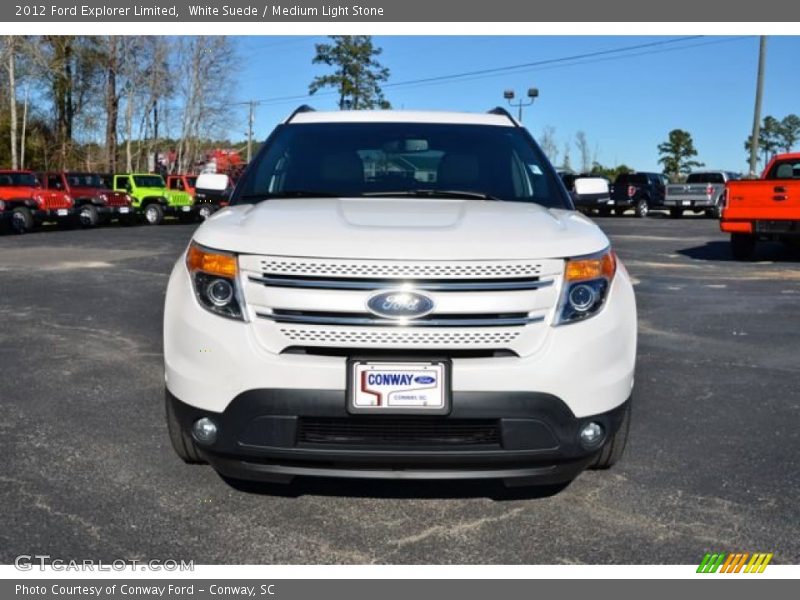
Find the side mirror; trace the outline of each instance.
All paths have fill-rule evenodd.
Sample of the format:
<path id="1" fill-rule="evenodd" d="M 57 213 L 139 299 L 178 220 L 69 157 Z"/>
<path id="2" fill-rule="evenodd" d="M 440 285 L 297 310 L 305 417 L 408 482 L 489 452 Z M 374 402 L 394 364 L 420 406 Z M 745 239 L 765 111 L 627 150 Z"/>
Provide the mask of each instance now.
<path id="1" fill-rule="evenodd" d="M 577 195 L 608 194 L 609 192 L 609 184 L 605 179 L 598 177 L 586 177 L 582 178 L 577 178 L 574 182 L 574 190 Z"/>

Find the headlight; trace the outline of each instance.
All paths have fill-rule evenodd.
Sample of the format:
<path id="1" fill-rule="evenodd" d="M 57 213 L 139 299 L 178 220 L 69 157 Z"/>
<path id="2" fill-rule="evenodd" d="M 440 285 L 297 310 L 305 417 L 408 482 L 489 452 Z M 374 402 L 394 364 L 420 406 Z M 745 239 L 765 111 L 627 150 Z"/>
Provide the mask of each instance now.
<path id="1" fill-rule="evenodd" d="M 213 313 L 226 317 L 239 320 L 244 320 L 244 315 L 242 297 L 238 281 L 238 267 L 236 255 L 205 248 L 191 241 L 186 257 L 186 264 L 189 271 L 196 298 L 203 307 Z"/>
<path id="2" fill-rule="evenodd" d="M 6 210 L 5 209 L 5 202 L 2 200 L 0 200 L 0 211 Z"/>
<path id="3" fill-rule="evenodd" d="M 71 207 L 74 205 L 74 201 L 72 197 L 71 196 L 67 194 L 64 198 L 68 206 Z"/>
<path id="4" fill-rule="evenodd" d="M 106 194 L 100 194 L 97 196 L 97 200 L 99 204 L 103 204 L 103 205 L 107 204 L 108 198 Z"/>
<path id="5" fill-rule="evenodd" d="M 616 257 L 612 250 L 608 249 L 606 251 L 593 255 L 567 259 L 565 267 L 564 283 L 554 325 L 559 325 L 579 321 L 590 317 L 597 313 L 603 306 L 616 271 Z"/>

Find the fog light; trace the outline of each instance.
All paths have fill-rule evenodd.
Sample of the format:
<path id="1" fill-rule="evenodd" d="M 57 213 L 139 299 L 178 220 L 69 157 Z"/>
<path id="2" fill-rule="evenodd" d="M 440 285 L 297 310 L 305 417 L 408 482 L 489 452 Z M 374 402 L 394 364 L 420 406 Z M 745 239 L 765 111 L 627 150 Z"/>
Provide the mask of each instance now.
<path id="1" fill-rule="evenodd" d="M 207 446 L 215 442 L 217 435 L 217 425 L 210 419 L 205 417 L 197 420 L 193 425 L 192 429 L 193 435 L 196 441 Z"/>
<path id="2" fill-rule="evenodd" d="M 225 306 L 232 300 L 234 292 L 231 283 L 225 279 L 214 279 L 207 286 L 206 291 L 209 298 L 213 304 L 219 307 Z"/>
<path id="3" fill-rule="evenodd" d="M 580 440 L 585 446 L 589 447 L 598 445 L 604 439 L 604 429 L 599 423 L 591 422 L 584 426 L 580 432 Z"/>

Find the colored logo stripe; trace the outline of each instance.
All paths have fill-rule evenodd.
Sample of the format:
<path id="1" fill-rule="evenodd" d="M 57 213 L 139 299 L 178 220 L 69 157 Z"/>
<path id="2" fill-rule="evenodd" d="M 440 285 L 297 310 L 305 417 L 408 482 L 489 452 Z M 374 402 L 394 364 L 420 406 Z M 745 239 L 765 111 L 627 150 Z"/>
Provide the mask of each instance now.
<path id="1" fill-rule="evenodd" d="M 745 553 L 706 553 L 696 571 L 698 573 L 762 573 L 773 557 L 773 553 Z"/>

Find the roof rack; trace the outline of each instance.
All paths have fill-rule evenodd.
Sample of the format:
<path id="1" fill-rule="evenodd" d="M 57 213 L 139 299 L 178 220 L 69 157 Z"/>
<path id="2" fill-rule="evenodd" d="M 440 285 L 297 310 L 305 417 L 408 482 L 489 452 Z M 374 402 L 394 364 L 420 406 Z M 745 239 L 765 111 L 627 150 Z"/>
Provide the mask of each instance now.
<path id="1" fill-rule="evenodd" d="M 309 112 L 314 112 L 315 110 L 314 108 L 306 104 L 303 104 L 294 110 L 286 120 L 285 123 L 291 122 L 294 117 L 299 114 Z"/>
<path id="2" fill-rule="evenodd" d="M 489 114 L 504 116 L 508 118 L 516 127 L 520 126 L 519 124 L 509 112 L 508 110 L 502 107 L 498 106 L 486 112 Z"/>

